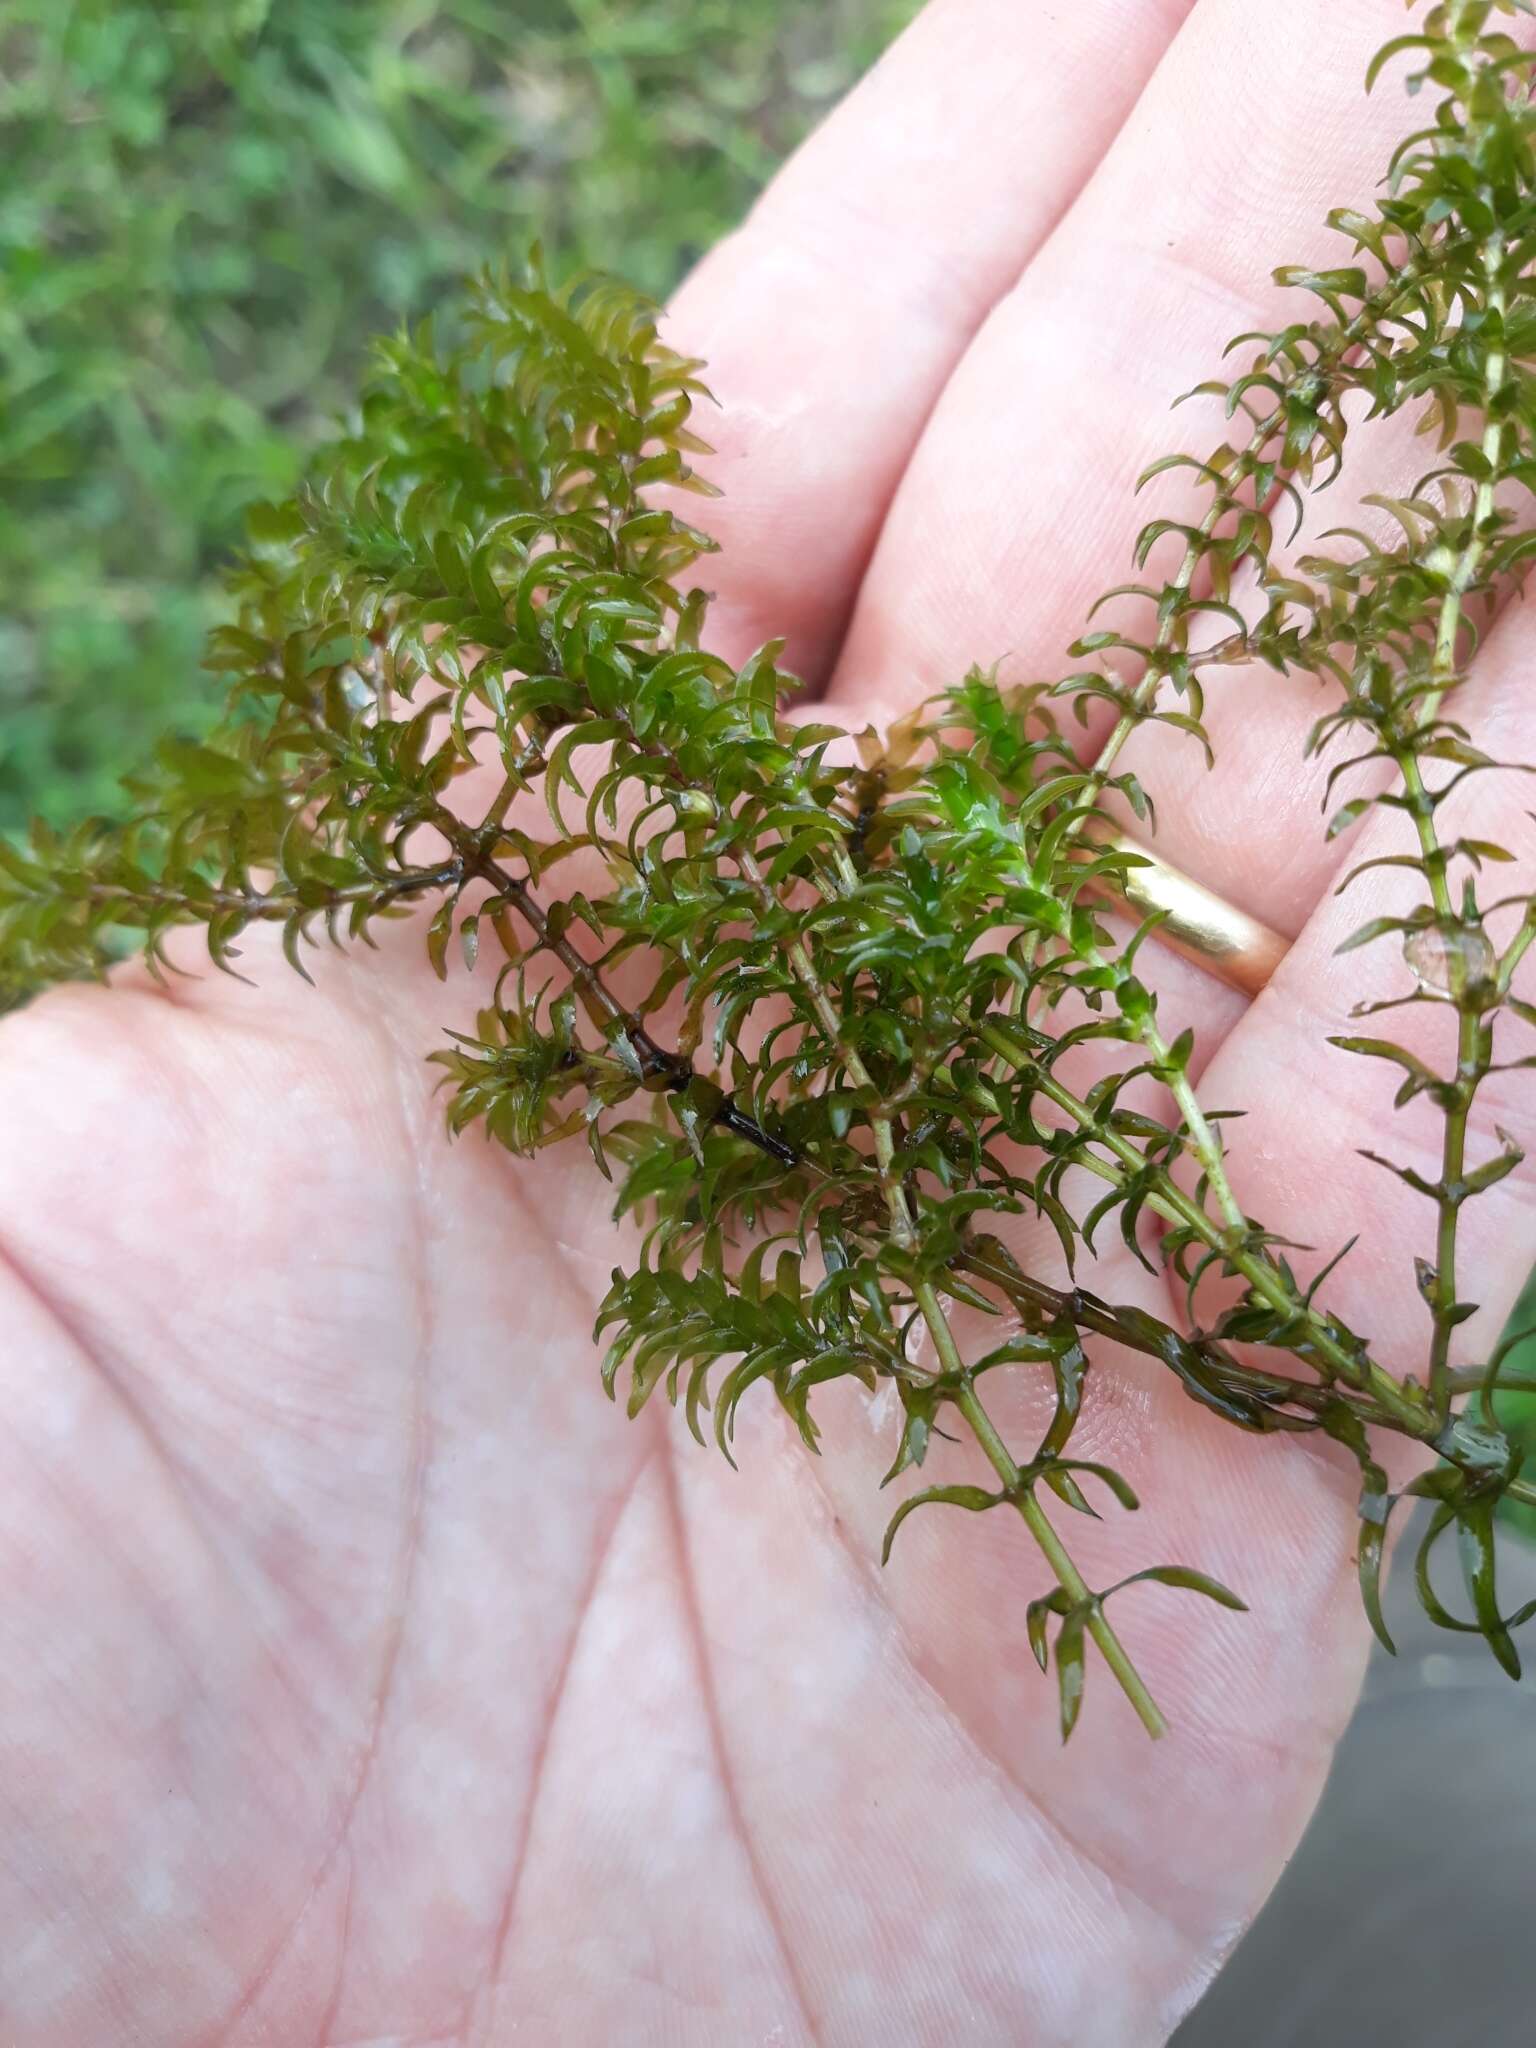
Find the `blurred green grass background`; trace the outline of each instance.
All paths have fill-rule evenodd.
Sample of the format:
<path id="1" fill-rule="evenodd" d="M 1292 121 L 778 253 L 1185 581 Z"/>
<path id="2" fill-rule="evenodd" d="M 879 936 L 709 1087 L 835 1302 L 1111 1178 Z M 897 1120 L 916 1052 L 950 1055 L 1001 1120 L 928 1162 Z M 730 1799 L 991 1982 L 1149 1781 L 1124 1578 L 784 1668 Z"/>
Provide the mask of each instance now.
<path id="1" fill-rule="evenodd" d="M 597 263 L 660 295 L 742 212 L 781 158 L 916 10 L 917 0 L 0 0 L 0 829 L 115 807 L 118 781 L 167 725 L 195 730 L 217 692 L 196 666 L 221 563 L 238 542 L 243 504 L 290 488 L 311 446 L 350 401 L 371 336 L 428 311 L 465 271 L 542 238 L 556 268 Z"/>

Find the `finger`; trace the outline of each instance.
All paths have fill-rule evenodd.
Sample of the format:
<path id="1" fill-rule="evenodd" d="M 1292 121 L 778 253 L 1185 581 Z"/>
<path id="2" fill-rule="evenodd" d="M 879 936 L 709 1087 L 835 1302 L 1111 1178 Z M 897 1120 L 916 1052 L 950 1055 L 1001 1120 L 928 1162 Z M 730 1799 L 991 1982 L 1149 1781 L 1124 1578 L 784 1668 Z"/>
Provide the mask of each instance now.
<path id="1" fill-rule="evenodd" d="M 672 344 L 702 356 L 723 411 L 698 423 L 717 450 L 703 467 L 727 495 L 702 518 L 725 551 L 711 573 L 720 596 L 711 637 L 733 659 L 772 636 L 789 635 L 791 664 L 814 680 L 825 676 L 886 505 L 931 405 L 982 319 L 1051 232 L 1115 135 L 1193 0 L 1079 0 L 1068 8 L 1033 0 L 934 0 L 865 81 L 780 173 L 743 228 L 710 255 L 677 294 L 666 327 Z"/>
<path id="2" fill-rule="evenodd" d="M 1017 673 L 1049 673 L 1103 588 L 1124 576 L 1144 513 L 1129 488 L 1142 469 L 1190 431 L 1167 417 L 1170 398 L 1211 374 L 1234 333 L 1281 324 L 1296 302 L 1269 281 L 1268 264 L 1280 255 L 1323 254 L 1329 239 L 1319 228 L 1328 206 L 1371 191 L 1403 125 L 1401 104 L 1387 91 L 1365 101 L 1360 84 L 1369 55 L 1397 25 L 1397 0 L 1205 0 L 1185 25 L 1076 204 L 981 330 L 940 401 L 907 468 L 861 591 L 832 694 L 858 716 L 925 694 L 978 661 L 1005 659 Z M 1157 509 L 1177 519 L 1204 510 L 1199 491 L 1166 477 Z"/>

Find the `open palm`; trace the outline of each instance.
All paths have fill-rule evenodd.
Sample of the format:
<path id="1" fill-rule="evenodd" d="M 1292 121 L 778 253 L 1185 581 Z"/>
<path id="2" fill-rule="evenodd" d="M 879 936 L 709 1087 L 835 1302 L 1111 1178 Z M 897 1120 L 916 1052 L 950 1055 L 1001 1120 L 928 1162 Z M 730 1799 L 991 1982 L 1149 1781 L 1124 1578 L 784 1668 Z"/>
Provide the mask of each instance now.
<path id="1" fill-rule="evenodd" d="M 314 992 L 252 942 L 253 993 L 217 977 L 52 995 L 0 1036 L 5 1423 L 0 1452 L 0 2035 L 22 2048 L 308 2047 L 982 2044 L 1124 2048 L 1163 2039 L 1263 1897 L 1309 1812 L 1361 1670 L 1349 1475 L 1303 1447 L 1239 1439 L 1133 1360 L 1104 1359 L 1078 1441 L 1110 1448 L 1147 1505 L 1078 1541 L 1094 1583 L 1172 1555 L 1239 1586 L 1256 1610 L 1238 1617 L 1149 1588 L 1119 1619 L 1174 1734 L 1155 1749 L 1101 1673 L 1066 1755 L 1022 1628 L 1040 1564 L 1006 1518 L 918 1517 L 885 1573 L 876 1564 L 895 1417 L 837 1389 L 821 1409 L 827 1456 L 813 1464 L 766 1397 L 743 1408 L 735 1474 L 658 1411 L 627 1427 L 601 1400 L 589 1333 L 612 1258 L 605 1192 L 581 1151 L 526 1167 L 477 1142 L 449 1149 L 422 1055 L 456 1015 L 406 927 L 376 957 L 321 960 Z M 900 709 L 977 658 L 1045 671 L 1128 552 L 1127 482 L 1167 443 L 1166 398 L 1207 372 L 1228 335 L 1274 316 L 1266 260 L 1316 250 L 1315 219 L 1374 184 L 1400 109 L 1358 110 L 1365 57 L 1399 22 L 1397 0 L 1165 0 L 1136 6 L 940 0 L 681 295 L 677 338 L 709 356 L 719 397 L 722 651 L 789 630 L 792 659 L 851 724 Z M 1149 733 L 1134 763 L 1163 805 L 1163 850 L 1297 941 L 1253 1008 L 1171 959 L 1159 971 L 1165 1015 L 1198 1024 L 1207 1101 L 1249 1110 L 1231 1140 L 1237 1186 L 1265 1223 L 1326 1246 L 1367 1227 L 1333 1297 L 1387 1360 L 1411 1361 L 1423 1319 L 1398 1270 L 1425 1223 L 1410 1196 L 1354 1159 L 1389 1108 L 1323 1040 L 1362 990 L 1331 958 L 1364 902 L 1337 905 L 1300 746 L 1316 697 L 1234 674 L 1212 702 L 1215 772 Z M 1520 1276 L 1532 1182 L 1513 1175 L 1467 1219 L 1468 1257 L 1495 1322 Z M 1534 753 L 1531 715 L 1500 682 L 1516 654 L 1509 622 L 1486 641 L 1475 707 L 1511 755 Z M 1088 1278 L 1102 1293 L 1167 1310 L 1159 1285 L 1123 1257 Z M 1388 439 L 1364 459 L 1361 491 L 1415 473 L 1415 451 Z M 1027 1383 L 1000 1397 L 997 1419 L 1020 1446 L 1045 1411 Z M 1533 1105 L 1490 1084 L 1479 1114 L 1528 1137 Z"/>

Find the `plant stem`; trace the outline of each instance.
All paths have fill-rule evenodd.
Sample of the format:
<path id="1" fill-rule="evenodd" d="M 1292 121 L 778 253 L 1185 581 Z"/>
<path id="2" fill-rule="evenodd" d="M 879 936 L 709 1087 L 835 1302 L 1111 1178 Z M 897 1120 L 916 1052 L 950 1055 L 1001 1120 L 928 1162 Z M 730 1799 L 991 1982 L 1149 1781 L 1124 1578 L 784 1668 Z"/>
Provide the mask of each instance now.
<path id="1" fill-rule="evenodd" d="M 1022 1271 L 1002 1269 L 978 1251 L 967 1249 L 954 1263 L 962 1270 L 990 1284 L 1023 1309 L 1066 1320 L 1076 1328 L 1092 1332 L 1124 1347 L 1165 1363 L 1165 1354 L 1156 1334 L 1159 1330 L 1193 1350 L 1234 1389 L 1249 1393 L 1277 1410 L 1290 1405 L 1312 1413 L 1306 1421 L 1298 1417 L 1298 1426 L 1310 1426 L 1321 1411 L 1344 1398 L 1367 1425 L 1390 1421 L 1364 1397 L 1353 1399 L 1323 1385 L 1239 1363 L 1219 1342 L 1203 1335 L 1187 1337 L 1150 1318 L 1146 1324 L 1127 1325 L 1113 1307 L 1078 1288 L 1063 1290 Z M 1482 1384 L 1482 1375 L 1474 1374 L 1469 1382 L 1474 1388 Z M 1519 1379 L 1501 1380 L 1499 1385 L 1519 1386 Z M 1536 1376 L 1530 1375 L 1529 1391 L 1536 1391 Z"/>
<path id="2" fill-rule="evenodd" d="M 1020 1481 L 1020 1472 L 969 1379 L 963 1379 L 954 1400 L 1071 1601 L 1088 1607 L 1087 1630 L 1152 1738 L 1157 1739 L 1167 1731 L 1165 1720 L 1095 1596 L 1082 1577 L 1042 1508 Z"/>
<path id="3" fill-rule="evenodd" d="M 381 904 L 435 888 L 449 887 L 462 878 L 459 862 L 455 859 L 428 870 L 406 870 L 364 883 L 349 884 L 329 890 L 323 903 L 304 904 L 293 889 L 271 891 L 208 889 L 191 906 L 193 912 L 206 906 L 239 912 L 254 921 L 283 921 L 305 910 L 320 916 L 326 911 L 377 898 Z M 92 884 L 85 893 L 94 901 L 106 904 L 120 899 L 125 907 L 148 905 L 189 908 L 189 899 L 183 893 L 153 885 L 130 887 L 113 884 Z"/>
<path id="4" fill-rule="evenodd" d="M 1468 1127 L 1471 1105 L 1492 1062 L 1492 1028 L 1467 1002 L 1467 962 L 1449 940 L 1459 923 L 1436 823 L 1437 798 L 1425 786 L 1415 742 L 1436 719 L 1445 696 L 1458 681 L 1458 651 L 1466 594 L 1475 582 L 1486 546 L 1486 530 L 1495 512 L 1495 487 L 1501 475 L 1505 428 L 1494 412 L 1507 368 L 1503 350 L 1489 350 L 1484 367 L 1485 422 L 1481 451 L 1487 468 L 1473 495 L 1469 530 L 1441 604 L 1427 690 L 1416 707 L 1411 733 L 1389 736 L 1388 747 L 1400 771 L 1420 847 L 1423 870 L 1436 916 L 1447 937 L 1447 992 L 1459 1008 L 1456 1069 L 1444 1115 L 1441 1171 L 1437 1195 L 1436 1253 L 1431 1305 L 1432 1337 L 1428 1379 L 1431 1408 L 1443 1425 L 1451 1408 L 1451 1349 L 1458 1318 L 1457 1245 Z M 1495 234 L 1482 250 L 1490 310 L 1503 322 L 1506 298 L 1499 281 L 1504 246 Z"/>
<path id="5" fill-rule="evenodd" d="M 1221 1209 L 1228 1229 L 1246 1233 L 1250 1221 L 1235 1197 L 1227 1175 L 1221 1147 L 1184 1069 L 1171 1059 L 1171 1048 L 1157 1026 L 1155 1013 L 1149 1011 L 1135 1023 L 1137 1035 L 1156 1066 L 1162 1069 L 1209 1185 Z M 1082 956 L 1092 965 L 1108 967 L 1112 965 L 1097 948 L 1087 948 Z"/>
<path id="6" fill-rule="evenodd" d="M 1019 1469 L 979 1400 L 934 1284 L 918 1278 L 912 1292 L 943 1369 L 957 1387 L 954 1399 L 984 1452 L 1010 1492 L 1029 1530 L 1073 1604 L 1090 1603 L 1087 1628 L 1151 1737 L 1166 1733 L 1165 1721 L 1115 1633 L 1040 1506 L 1020 1484 Z M 787 949 L 791 967 L 811 1001 L 821 1027 L 840 1052 L 854 1086 L 874 1091 L 873 1080 L 858 1053 L 842 1045 L 839 1020 L 803 941 L 793 939 Z M 906 1192 L 894 1170 L 894 1135 L 890 1118 L 874 1114 L 870 1122 L 894 1238 L 906 1250 L 916 1249 L 916 1232 Z M 742 869 L 765 908 L 777 908 L 777 899 L 754 856 L 741 854 Z"/>
<path id="7" fill-rule="evenodd" d="M 1498 961 L 1495 984 L 1501 1001 L 1508 996 L 1515 972 L 1536 937 L 1536 903 L 1527 912 L 1527 920 L 1516 933 Z"/>
<path id="8" fill-rule="evenodd" d="M 1188 543 L 1179 566 L 1160 594 L 1158 625 L 1145 668 L 1073 802 L 1074 814 L 1065 824 L 1063 844 L 1078 839 L 1093 815 L 1120 752 L 1155 700 L 1164 679 L 1166 658 L 1172 651 L 1194 575 L 1221 518 L 1235 506 L 1222 481 L 1218 483 L 1213 500 Z M 1362 346 L 1376 325 L 1391 314 L 1403 296 L 1418 288 L 1421 265 L 1416 250 L 1363 302 L 1355 316 L 1320 350 L 1315 360 L 1300 368 L 1292 363 L 1287 394 L 1302 380 L 1321 380 Z M 1266 446 L 1286 430 L 1287 398 L 1283 396 L 1263 418 L 1255 422 L 1239 462 L 1257 462 Z M 1212 1184 L 1225 1210 L 1232 1199 L 1219 1163 Z M 1009 1015 L 1026 1013 L 1029 999 L 1021 987 L 1009 997 Z M 1034 960 L 1039 940 L 1033 933 L 1023 944 L 1025 965 Z M 1275 494 L 1290 477 L 1276 462 L 1271 490 Z"/>
<path id="9" fill-rule="evenodd" d="M 678 1093 L 700 1078 L 684 1054 L 657 1043 L 638 1016 L 626 1009 L 611 992 L 599 972 L 562 933 L 557 933 L 531 887 L 493 858 L 488 849 L 496 843 L 496 820 L 493 816 L 477 829 L 468 827 L 444 807 L 439 807 L 432 820 L 457 849 L 451 868 L 455 881 L 481 877 L 522 916 L 542 946 L 565 967 L 590 1019 L 610 1046 L 619 1035 L 627 1041 L 642 1079 Z M 785 1165 L 802 1164 L 797 1154 L 739 1107 L 732 1094 L 721 1091 L 711 1118 Z M 421 879 L 412 877 L 412 886 L 423 886 Z"/>
<path id="10" fill-rule="evenodd" d="M 1161 1168 L 1156 1168 L 1150 1206 L 1166 1219 L 1187 1227 L 1222 1258 L 1277 1312 L 1305 1323 L 1319 1355 L 1340 1379 L 1375 1398 L 1393 1417 L 1397 1426 L 1425 1440 L 1436 1432 L 1424 1407 L 1410 1396 L 1390 1373 L 1342 1345 L 1324 1319 L 1292 1292 L 1271 1260 L 1234 1239 L 1234 1231 L 1221 1229 Z M 1124 1166 L 1137 1174 L 1146 1174 L 1148 1162 L 1133 1142 L 1103 1125 L 1091 1108 L 1054 1079 L 1007 1029 L 996 1022 L 985 1022 L 978 1031 L 982 1041 L 1018 1071 L 1030 1071 L 1040 1092 L 1089 1132 Z"/>
<path id="11" fill-rule="evenodd" d="M 1115 761 L 1160 690 L 1165 674 L 1160 660 L 1170 652 L 1191 582 L 1221 517 L 1235 505 L 1223 488 L 1218 490 L 1173 576 L 1164 586 L 1159 623 L 1146 670 L 1095 759 L 1090 779 L 1075 803 L 1085 807 L 1082 817 L 1068 825 L 1066 837 L 1076 837 L 1086 818 L 1086 808 L 1096 804 Z M 1292 383 L 1328 376 L 1328 365 L 1337 365 L 1349 357 L 1407 293 L 1418 288 L 1421 262 L 1415 251 L 1376 288 L 1313 363 L 1293 372 Z M 1276 434 L 1285 432 L 1288 399 L 1282 398 L 1255 426 L 1242 456 L 1256 460 Z M 1277 464 L 1271 489 L 1272 499 L 1286 475 Z"/>
<path id="12" fill-rule="evenodd" d="M 1192 579 L 1220 521 L 1234 502 L 1221 484 L 1163 595 L 1159 623 L 1146 670 L 1096 758 L 1089 781 L 1075 801 L 1082 809 L 1066 829 L 1069 838 L 1081 830 L 1128 738 L 1156 698 L 1164 679 L 1163 660 L 1174 646 Z M 1230 1232 L 1246 1233 L 1250 1224 L 1228 1178 L 1220 1144 L 1184 1071 L 1170 1065 L 1168 1044 L 1150 1013 L 1137 1024 L 1137 1035 L 1155 1063 L 1167 1070 L 1168 1083 L 1208 1184 Z M 1463 594 L 1474 578 L 1482 547 L 1481 532 L 1493 509 L 1493 485 L 1501 450 L 1501 428 L 1490 418 L 1485 427 L 1483 448 L 1490 474 L 1478 487 L 1471 534 L 1440 612 L 1435 666 L 1446 675 L 1442 690 L 1452 682 Z M 1225 1256 L 1275 1308 L 1293 1308 L 1314 1321 L 1306 1305 L 1295 1302 L 1269 1259 L 1251 1259 L 1215 1235 L 1198 1204 L 1180 1218 Z M 1367 302 L 1336 339 L 1338 359 L 1359 343 L 1413 273 L 1411 262 Z M 1419 783 L 1421 837 L 1431 881 L 1438 886 L 1437 909 L 1444 918 L 1452 914 L 1441 862 L 1429 860 L 1433 837 L 1432 813 Z M 1439 1268 L 1454 1288 L 1455 1206 L 1442 1202 Z M 1283 402 L 1257 424 L 1244 454 L 1256 458 L 1285 422 Z M 1450 1158 L 1464 1155 L 1466 1111 L 1462 1105 L 1459 1117 L 1447 1117 L 1445 1185 L 1452 1181 Z M 1437 1312 L 1436 1359 L 1431 1368 L 1431 1392 L 1443 1385 L 1451 1325 Z M 1373 1390 L 1393 1408 L 1417 1413 L 1388 1374 L 1372 1365 Z M 1490 303 L 1503 315 L 1503 299 L 1495 279 L 1501 252 L 1496 248 L 1484 257 L 1490 273 Z M 1490 394 L 1504 378 L 1504 356 L 1491 352 L 1487 366 Z M 1328 1362 L 1355 1384 L 1355 1369 L 1340 1351 Z M 1417 779 L 1417 760 L 1409 755 L 1403 771 Z M 1326 1357 L 1332 1338 L 1320 1331 Z M 1440 696 L 1428 699 L 1430 716 Z M 1095 948 L 1092 964 L 1103 964 Z"/>

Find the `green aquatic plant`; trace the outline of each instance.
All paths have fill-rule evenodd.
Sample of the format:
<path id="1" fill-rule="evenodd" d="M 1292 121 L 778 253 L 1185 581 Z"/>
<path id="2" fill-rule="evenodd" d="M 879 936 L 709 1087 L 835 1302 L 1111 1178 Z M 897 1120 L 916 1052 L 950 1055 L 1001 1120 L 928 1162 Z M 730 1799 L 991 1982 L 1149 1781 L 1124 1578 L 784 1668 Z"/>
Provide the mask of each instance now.
<path id="1" fill-rule="evenodd" d="M 1238 372 L 1200 389 L 1224 415 L 1218 444 L 1152 465 L 1198 477 L 1204 512 L 1143 527 L 1135 581 L 1107 593 L 1060 679 L 1007 687 L 979 668 L 884 736 L 786 717 L 796 686 L 772 643 L 737 668 L 706 647 L 708 537 L 682 513 L 706 448 L 692 424 L 704 367 L 660 344 L 654 308 L 611 281 L 489 273 L 473 286 L 454 348 L 423 328 L 383 345 L 355 422 L 288 503 L 253 510 L 235 621 L 212 634 L 207 666 L 238 674 L 225 723 L 206 743 L 168 741 L 132 788 L 133 815 L 0 849 L 0 968 L 10 995 L 107 971 L 130 933 L 164 974 L 173 931 L 199 925 L 214 965 L 238 974 L 242 934 L 272 923 L 297 971 L 316 942 L 369 943 L 383 919 L 415 919 L 437 975 L 474 984 L 479 1015 L 437 1049 L 449 1122 L 521 1153 L 582 1141 L 615 1190 L 617 1268 L 597 1315 L 604 1385 L 635 1415 L 660 1391 L 730 1458 L 737 1407 L 760 1381 L 817 1448 L 816 1393 L 838 1378 L 893 1390 L 903 1417 L 890 1482 L 923 1465 L 934 1436 L 968 1432 L 996 1479 L 906 1492 L 884 1543 L 919 1505 L 1016 1513 L 1053 1574 L 1026 1630 L 1072 1732 L 1092 1644 L 1154 1734 L 1163 1722 L 1115 1627 L 1119 1593 L 1140 1580 L 1243 1605 L 1194 1561 L 1158 1562 L 1108 1588 L 1086 1582 L 1061 1531 L 1069 1515 L 1137 1507 L 1121 1474 L 1072 1450 L 1097 1348 L 1119 1344 L 1172 1373 L 1192 1401 L 1250 1434 L 1323 1434 L 1359 1464 L 1359 1583 L 1370 1622 L 1390 1648 L 1378 1591 L 1389 1522 L 1404 1497 L 1430 1501 L 1416 1584 L 1435 1622 L 1480 1633 L 1508 1672 L 1520 1662 L 1497 1586 L 1495 1512 L 1536 1497 L 1496 1408 L 1508 1346 L 1466 1358 L 1457 1340 L 1477 1301 L 1461 1243 L 1461 1211 L 1521 1163 L 1513 1141 L 1479 1151 L 1471 1111 L 1489 1076 L 1536 1064 L 1515 972 L 1536 935 L 1536 899 L 1466 805 L 1468 781 L 1508 764 L 1475 746 L 1456 706 L 1479 630 L 1536 549 L 1526 516 L 1536 480 L 1535 60 L 1498 27 L 1523 0 L 1451 0 L 1382 51 L 1430 111 L 1396 151 L 1377 207 L 1333 213 L 1348 262 L 1278 273 L 1313 303 L 1291 326 L 1237 341 Z M 1138 964 L 1158 916 L 1125 934 L 1110 914 L 1140 856 L 1111 830 L 1111 800 L 1153 826 L 1152 800 L 1120 758 L 1136 726 L 1157 720 L 1204 747 L 1201 674 L 1242 659 L 1326 686 L 1310 747 L 1376 779 L 1327 821 L 1336 837 L 1377 811 L 1402 822 L 1401 849 L 1358 865 L 1403 869 L 1416 900 L 1359 926 L 1347 946 L 1400 949 L 1400 977 L 1335 1045 L 1402 1071 L 1397 1100 L 1435 1112 L 1437 1164 L 1381 1162 L 1425 1199 L 1432 1221 L 1412 1270 L 1427 1329 L 1421 1370 L 1398 1375 L 1328 1302 L 1335 1257 L 1305 1281 L 1293 1247 L 1238 1201 L 1224 1163 L 1221 1113 L 1197 1099 L 1190 1031 L 1169 1038 Z M 1360 422 L 1402 413 L 1426 430 L 1426 474 L 1390 511 L 1398 541 L 1351 532 L 1281 568 L 1274 526 L 1339 475 Z M 1077 1253 L 1109 1231 L 1181 1285 L 1180 1322 L 1073 1284 Z M 1009 1446 L 987 1405 L 996 1372 L 1039 1375 L 1055 1404 L 1038 1444 Z M 1049 1219 L 1068 1269 L 1065 1285 L 1027 1269 L 999 1234 L 1021 1212 Z M 1448 1608 L 1430 1565 L 1453 1531 L 1467 1582 L 1467 1614 Z M 1071 730 L 1106 700 L 1114 722 L 1095 758 L 1081 760 Z M 1074 1087 L 1067 1056 L 1092 1041 L 1101 1077 Z M 1398 1484 L 1383 1446 L 1396 1436 L 1420 1454 Z M 1165 1115 L 1142 1107 L 1145 1078 L 1162 1084 Z"/>

